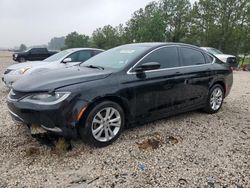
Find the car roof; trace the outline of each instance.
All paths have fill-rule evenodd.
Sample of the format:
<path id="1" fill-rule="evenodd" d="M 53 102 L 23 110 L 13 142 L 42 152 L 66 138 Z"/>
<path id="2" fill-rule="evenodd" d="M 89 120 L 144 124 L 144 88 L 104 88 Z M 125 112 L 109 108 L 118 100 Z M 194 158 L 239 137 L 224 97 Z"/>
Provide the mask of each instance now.
<path id="1" fill-rule="evenodd" d="M 103 49 L 93 48 L 70 48 L 68 49 L 64 49 L 67 50 L 75 51 L 84 50 L 92 50 L 105 51 Z"/>
<path id="2" fill-rule="evenodd" d="M 199 48 L 206 49 L 215 49 L 217 48 L 209 47 L 201 47 Z"/>
<path id="3" fill-rule="evenodd" d="M 167 46 L 174 45 L 183 46 L 195 48 L 200 50 L 200 48 L 196 46 L 189 44 L 183 43 L 167 42 L 147 42 L 143 43 L 136 43 L 126 44 L 122 46 L 134 46 L 132 45 L 137 46 L 148 47 L 152 49 L 157 48 L 163 46 Z"/>

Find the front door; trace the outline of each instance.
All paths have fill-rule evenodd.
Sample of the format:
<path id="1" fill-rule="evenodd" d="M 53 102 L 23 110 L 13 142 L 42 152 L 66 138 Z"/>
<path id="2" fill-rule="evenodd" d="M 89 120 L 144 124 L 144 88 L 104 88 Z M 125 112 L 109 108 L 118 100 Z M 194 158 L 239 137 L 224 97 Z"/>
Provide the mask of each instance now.
<path id="1" fill-rule="evenodd" d="M 133 92 L 135 96 L 136 101 L 135 102 L 136 112 L 135 110 L 136 117 L 142 118 L 146 118 L 152 116 L 157 116 L 165 113 L 174 109 L 177 105 L 181 105 L 183 101 L 181 100 L 182 92 L 182 85 L 184 80 L 182 75 L 179 71 L 177 67 L 181 66 L 179 62 L 178 46 L 165 46 L 153 51 L 142 60 L 137 66 L 139 66 L 142 64 L 150 62 L 156 62 L 160 63 L 160 68 L 156 70 L 148 71 L 141 73 L 134 73 L 130 76 L 135 80 L 133 84 Z M 141 117 L 144 115 L 146 117 Z"/>

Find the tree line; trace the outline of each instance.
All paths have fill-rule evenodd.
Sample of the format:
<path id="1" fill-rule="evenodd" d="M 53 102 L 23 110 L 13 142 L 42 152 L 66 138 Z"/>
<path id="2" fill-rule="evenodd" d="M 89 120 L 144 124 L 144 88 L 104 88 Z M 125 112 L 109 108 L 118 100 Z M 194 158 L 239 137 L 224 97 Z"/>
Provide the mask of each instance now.
<path id="1" fill-rule="evenodd" d="M 97 29 L 89 36 L 75 32 L 69 34 L 64 38 L 59 40 L 65 43 L 61 43 L 54 39 L 50 40 L 50 45 L 57 41 L 63 49 L 78 47 L 94 47 L 104 49 L 108 49 L 123 44 L 137 42 L 182 42 L 200 46 L 209 46 L 219 49 L 224 52 L 236 55 L 243 54 L 250 54 L 250 0 L 200 0 L 191 5 L 189 0 L 160 0 L 149 3 L 144 7 L 134 12 L 131 19 L 126 22 L 126 24 L 121 24 L 115 27 L 108 25 Z"/>

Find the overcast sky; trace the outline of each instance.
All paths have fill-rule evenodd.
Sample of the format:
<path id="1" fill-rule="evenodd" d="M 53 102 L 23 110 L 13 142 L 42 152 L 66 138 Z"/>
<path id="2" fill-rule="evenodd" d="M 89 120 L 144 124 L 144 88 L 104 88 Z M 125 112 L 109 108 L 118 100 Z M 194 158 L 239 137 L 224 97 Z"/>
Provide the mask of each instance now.
<path id="1" fill-rule="evenodd" d="M 153 0 L 0 0 L 0 47 L 11 47 L 18 46 L 23 43 L 29 46 L 34 45 L 47 44 L 52 37 L 57 37 L 64 36 L 71 32 L 75 31 L 89 35 L 98 27 L 101 27 L 108 24 L 115 26 L 121 23 L 125 23 L 131 16 L 133 12 L 143 7 Z"/>

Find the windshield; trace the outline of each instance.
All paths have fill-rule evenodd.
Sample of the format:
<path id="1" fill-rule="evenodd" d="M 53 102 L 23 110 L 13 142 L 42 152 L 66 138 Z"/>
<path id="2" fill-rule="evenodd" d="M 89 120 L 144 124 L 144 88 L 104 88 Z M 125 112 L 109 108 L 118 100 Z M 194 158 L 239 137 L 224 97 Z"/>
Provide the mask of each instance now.
<path id="1" fill-rule="evenodd" d="M 220 50 L 213 48 L 207 48 L 208 52 L 214 55 L 219 54 L 223 54 Z"/>
<path id="2" fill-rule="evenodd" d="M 62 51 L 51 56 L 44 60 L 42 61 L 49 62 L 57 61 L 63 58 L 67 55 L 72 53 L 74 51 L 70 50 L 65 50 L 63 51 Z"/>
<path id="3" fill-rule="evenodd" d="M 148 49 L 150 48 L 145 46 L 131 45 L 123 45 L 125 46 L 120 46 L 109 50 L 105 52 L 101 53 L 94 57 L 81 64 L 81 66 L 95 66 L 99 67 L 115 69 L 118 70 L 123 68 L 134 60 L 140 55 Z"/>

